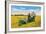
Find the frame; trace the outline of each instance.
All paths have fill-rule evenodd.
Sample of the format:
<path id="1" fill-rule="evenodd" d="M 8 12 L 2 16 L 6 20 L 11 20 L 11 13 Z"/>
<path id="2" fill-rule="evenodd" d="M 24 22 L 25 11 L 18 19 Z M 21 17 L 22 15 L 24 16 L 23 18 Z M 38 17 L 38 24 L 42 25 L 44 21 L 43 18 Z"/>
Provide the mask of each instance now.
<path id="1" fill-rule="evenodd" d="M 17 2 L 11 2 L 10 4 L 9 2 L 7 3 L 7 15 L 8 17 L 7 17 L 7 23 L 8 25 L 7 25 L 8 27 L 7 27 L 8 29 L 7 29 L 8 31 L 33 31 L 33 30 L 43 30 L 43 27 L 44 25 L 43 25 L 44 23 L 43 22 L 45 21 L 43 20 L 43 15 L 44 15 L 44 6 L 43 3 L 40 4 L 40 3 L 36 3 L 35 2 L 33 3 L 33 2 L 25 2 L 23 3 L 23 1 L 21 2 L 20 1 L 17 1 Z M 33 23 L 32 24 L 34 24 L 34 25 L 31 25 L 31 23 L 29 23 L 26 21 L 26 23 L 27 25 L 24 24 L 22 24 L 22 26 L 18 27 L 16 26 L 17 23 L 15 24 L 15 26 L 13 26 L 13 21 L 15 22 L 14 20 L 16 20 L 16 18 L 18 18 L 19 19 L 20 20 L 20 19 L 24 19 L 20 17 L 20 16 L 27 16 L 28 12 L 30 13 L 31 12 L 31 14 L 34 14 L 35 13 L 35 17 L 37 15 L 40 16 L 39 20 L 40 20 L 40 23 L 37 24 L 37 23 L 35 24 L 35 22 Z M 30 27 L 28 26 L 27 25 L 31 25 Z M 37 16 L 36 19 L 38 19 Z M 17 17 L 15 17 L 16 15 Z M 27 17 L 24 17 L 27 18 Z M 25 11 L 23 12 L 23 11 Z M 36 11 L 34 12 L 34 11 Z M 22 12 L 20 13 L 20 12 Z M 11 20 L 13 20 L 11 21 Z M 29 4 L 30 3 L 30 4 Z M 18 8 L 19 7 L 19 8 Z M 19 10 L 19 11 L 18 11 Z M 14 11 L 14 12 L 13 12 Z M 18 12 L 17 11 L 18 11 Z M 27 11 L 27 12 L 26 12 Z M 24 13 L 25 12 L 25 13 Z M 33 12 L 33 13 L 32 12 Z M 14 16 L 14 17 L 13 16 Z M 19 16 L 19 17 L 18 16 Z M 15 18 L 14 17 L 15 17 Z M 19 19 L 20 18 L 20 19 Z M 27 23 L 28 23 L 28 24 Z M 12 24 L 12 25 L 11 24 Z M 15 27 L 16 26 L 16 27 Z"/>

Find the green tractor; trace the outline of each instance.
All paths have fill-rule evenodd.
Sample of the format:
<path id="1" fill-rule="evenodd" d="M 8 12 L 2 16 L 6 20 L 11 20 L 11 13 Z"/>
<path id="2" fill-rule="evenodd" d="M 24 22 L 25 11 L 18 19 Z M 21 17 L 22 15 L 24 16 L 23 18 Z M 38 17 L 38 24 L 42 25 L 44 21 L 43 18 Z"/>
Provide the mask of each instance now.
<path id="1" fill-rule="evenodd" d="M 32 22 L 35 21 L 35 15 L 33 11 L 31 16 L 29 12 L 28 17 L 28 22 Z"/>
<path id="2" fill-rule="evenodd" d="M 23 24 L 30 23 L 34 21 L 35 21 L 35 15 L 33 11 L 31 16 L 29 12 L 28 17 L 27 19 L 21 19 L 19 22 L 19 26 L 21 26 Z"/>

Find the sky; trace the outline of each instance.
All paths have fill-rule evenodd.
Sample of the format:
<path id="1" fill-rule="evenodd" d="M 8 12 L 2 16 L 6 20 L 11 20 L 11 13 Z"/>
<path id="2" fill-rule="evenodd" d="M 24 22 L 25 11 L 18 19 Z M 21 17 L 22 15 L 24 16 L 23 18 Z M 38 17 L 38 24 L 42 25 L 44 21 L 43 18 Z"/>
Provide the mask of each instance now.
<path id="1" fill-rule="evenodd" d="M 23 14 L 27 15 L 30 11 L 30 14 L 32 10 L 33 11 L 37 14 L 40 15 L 41 13 L 40 9 L 41 11 L 41 7 L 39 6 L 20 6 L 12 5 L 11 8 L 11 14 Z"/>
<path id="2" fill-rule="evenodd" d="M 12 5 L 11 8 L 12 11 L 24 10 L 30 10 L 37 11 L 35 10 L 40 11 L 41 9 L 41 7 L 37 6 L 20 6 Z"/>

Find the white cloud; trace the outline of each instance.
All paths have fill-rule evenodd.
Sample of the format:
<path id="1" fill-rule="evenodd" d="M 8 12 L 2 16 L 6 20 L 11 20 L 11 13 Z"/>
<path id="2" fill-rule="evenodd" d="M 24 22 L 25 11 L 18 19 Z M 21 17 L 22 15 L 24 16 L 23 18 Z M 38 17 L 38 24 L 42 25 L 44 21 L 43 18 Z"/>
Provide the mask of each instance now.
<path id="1" fill-rule="evenodd" d="M 22 7 L 21 7 L 20 9 L 27 9 Z"/>

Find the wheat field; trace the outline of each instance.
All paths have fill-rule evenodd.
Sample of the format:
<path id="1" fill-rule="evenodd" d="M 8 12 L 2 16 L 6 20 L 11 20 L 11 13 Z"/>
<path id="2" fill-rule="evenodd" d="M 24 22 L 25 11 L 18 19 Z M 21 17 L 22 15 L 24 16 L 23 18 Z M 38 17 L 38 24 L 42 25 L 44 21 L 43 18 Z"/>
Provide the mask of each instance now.
<path id="1" fill-rule="evenodd" d="M 41 21 L 41 16 L 36 16 L 35 18 L 35 22 L 33 22 L 21 25 L 20 27 L 19 24 L 19 20 L 25 18 L 29 17 L 27 16 L 11 16 L 11 28 L 22 28 L 33 27 L 40 27 Z"/>

